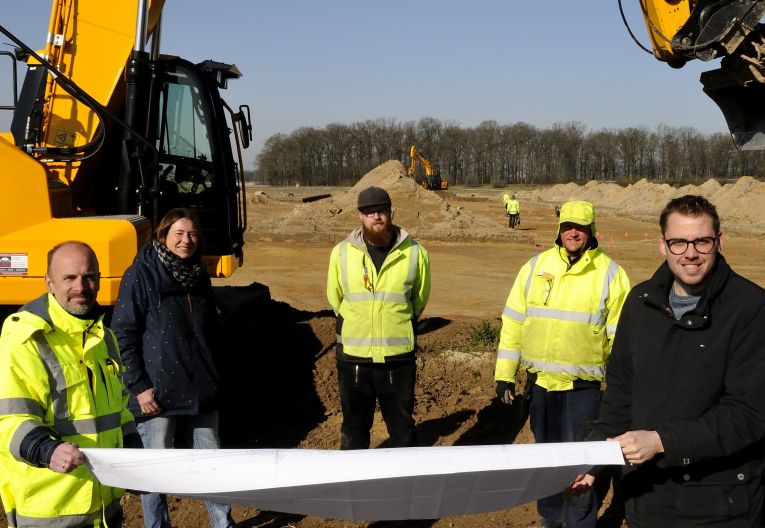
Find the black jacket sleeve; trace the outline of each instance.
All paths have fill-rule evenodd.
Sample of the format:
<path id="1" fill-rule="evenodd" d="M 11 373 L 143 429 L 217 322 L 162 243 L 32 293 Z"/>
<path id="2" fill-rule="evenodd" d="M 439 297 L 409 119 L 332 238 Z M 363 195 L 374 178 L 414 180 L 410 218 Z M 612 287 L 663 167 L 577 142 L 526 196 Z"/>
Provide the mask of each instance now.
<path id="1" fill-rule="evenodd" d="M 57 433 L 48 427 L 43 426 L 39 426 L 28 433 L 22 440 L 20 446 L 20 456 L 29 464 L 35 467 L 49 467 L 51 458 L 53 453 L 58 446 L 64 443 L 60 438 Z"/>
<path id="2" fill-rule="evenodd" d="M 606 367 L 606 389 L 603 396 L 598 420 L 592 424 L 592 431 L 587 440 L 604 440 L 622 434 L 631 429 L 631 413 L 633 369 L 633 360 L 630 345 L 630 335 L 631 322 L 630 311 L 637 301 L 634 296 L 629 295 L 621 314 L 618 324 L 611 355 Z"/>

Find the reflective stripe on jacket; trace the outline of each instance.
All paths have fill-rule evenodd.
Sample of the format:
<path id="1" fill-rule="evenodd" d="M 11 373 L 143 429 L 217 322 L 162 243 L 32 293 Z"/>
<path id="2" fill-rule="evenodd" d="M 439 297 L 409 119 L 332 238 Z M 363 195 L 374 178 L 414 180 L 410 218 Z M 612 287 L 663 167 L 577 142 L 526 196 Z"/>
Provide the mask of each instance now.
<path id="1" fill-rule="evenodd" d="M 411 353 L 415 348 L 414 323 L 426 306 L 430 291 L 429 257 L 426 250 L 409 236 L 405 229 L 397 229 L 398 235 L 378 274 L 363 241 L 362 230 L 359 226 L 342 242 L 333 249 L 330 258 L 327 286 L 327 297 L 337 317 L 337 345 L 338 357 L 349 356 L 353 359 L 381 363 L 391 358 Z"/>
<path id="2" fill-rule="evenodd" d="M 590 249 L 570 268 L 565 249 L 556 246 L 532 258 L 521 268 L 510 292 L 502 317 L 502 325 L 495 374 L 496 380 L 516 382 L 516 373 L 519 367 L 538 374 L 536 383 L 547 390 L 555 391 L 572 389 L 574 380 L 602 381 L 605 377 L 605 366 L 609 357 L 619 315 L 630 286 L 626 273 L 599 248 Z"/>
<path id="3" fill-rule="evenodd" d="M 513 199 L 506 201 L 506 209 L 508 214 L 519 214 L 520 212 L 520 205 L 518 200 L 511 200 Z"/>
<path id="4" fill-rule="evenodd" d="M 20 448 L 23 438 L 36 427 L 45 426 L 57 431 L 63 441 L 72 442 L 83 448 L 117 448 L 123 446 L 123 434 L 137 433 L 133 417 L 125 407 L 128 395 L 122 381 L 123 370 L 114 335 L 104 325 L 101 317 L 95 320 L 79 319 L 67 313 L 52 296 L 46 295 L 27 305 L 5 321 L 0 339 L 0 468 L 3 478 L 0 494 L 11 526 L 54 526 L 64 528 L 94 524 L 99 527 L 102 519 L 117 513 L 122 490 L 105 486 L 97 482 L 85 464 L 64 475 L 56 473 L 47 468 L 33 467 L 20 457 Z"/>

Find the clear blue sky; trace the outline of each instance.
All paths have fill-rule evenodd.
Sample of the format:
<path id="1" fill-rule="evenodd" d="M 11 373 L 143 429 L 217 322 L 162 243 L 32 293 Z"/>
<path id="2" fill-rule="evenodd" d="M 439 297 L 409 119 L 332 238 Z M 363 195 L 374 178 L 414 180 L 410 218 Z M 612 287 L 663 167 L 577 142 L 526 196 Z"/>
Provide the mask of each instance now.
<path id="1" fill-rule="evenodd" d="M 698 74 L 719 64 L 696 61 L 677 71 L 647 55 L 633 43 L 622 24 L 616 0 L 461 0 L 384 0 L 167 0 L 163 20 L 163 52 L 182 56 L 195 62 L 208 59 L 235 63 L 245 76 L 231 83 L 225 96 L 231 107 L 249 103 L 253 114 L 255 143 L 246 153 L 246 169 L 252 169 L 254 158 L 266 138 L 276 133 L 288 134 L 301 126 L 323 127 L 331 123 L 346 123 L 381 118 L 408 121 L 431 117 L 470 127 L 490 118 L 502 124 L 523 121 L 544 129 L 557 122 L 579 121 L 591 130 L 637 126 L 692 126 L 704 134 L 728 131 L 718 107 L 702 93 Z M 50 0 L 26 0 L 23 9 L 6 9 L 0 22 L 36 49 L 42 48 L 49 16 Z M 622 0 L 634 32 L 647 47 L 648 40 L 637 0 Z M 8 66 L 0 62 L 0 94 L 7 95 Z M 0 112 L 0 127 L 7 131 L 9 118 Z"/>

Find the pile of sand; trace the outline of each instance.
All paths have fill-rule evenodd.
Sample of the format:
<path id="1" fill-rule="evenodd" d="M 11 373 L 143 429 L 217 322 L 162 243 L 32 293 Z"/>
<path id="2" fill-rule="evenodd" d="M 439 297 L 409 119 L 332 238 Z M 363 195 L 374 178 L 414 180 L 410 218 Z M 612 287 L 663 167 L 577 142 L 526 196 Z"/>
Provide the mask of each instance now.
<path id="1" fill-rule="evenodd" d="M 750 177 L 742 177 L 734 183 L 722 185 L 712 178 L 700 186 L 689 185 L 678 188 L 665 184 L 652 183 L 644 179 L 626 187 L 622 187 L 613 183 L 603 183 L 591 181 L 584 185 L 578 185 L 573 183 L 561 184 L 549 188 L 518 192 L 519 199 L 557 203 L 578 199 L 590 201 L 598 208 L 598 213 L 633 217 L 653 221 L 657 219 L 662 209 L 670 199 L 687 194 L 696 194 L 705 196 L 716 206 L 721 217 L 724 229 L 753 234 L 765 234 L 765 224 L 761 220 L 761 213 L 765 208 L 765 184 Z M 498 193 L 497 199 L 501 198 L 502 193 Z"/>
<path id="2" fill-rule="evenodd" d="M 330 198 L 319 201 L 299 204 L 286 216 L 267 218 L 260 225 L 266 230 L 278 228 L 280 232 L 318 232 L 332 233 L 338 236 L 349 231 L 349 226 L 358 225 L 356 204 L 360 192 L 371 185 L 386 189 L 391 197 L 393 208 L 393 222 L 402 226 L 414 237 L 445 240 L 466 239 L 477 240 L 501 237 L 507 238 L 515 235 L 509 233 L 504 223 L 500 224 L 483 215 L 475 215 L 465 210 L 452 207 L 448 201 L 450 193 L 446 191 L 435 192 L 424 189 L 408 176 L 401 162 L 393 160 L 384 163 L 363 176 L 354 186 L 342 192 L 333 194 Z"/>
<path id="3" fill-rule="evenodd" d="M 497 222 L 497 215 L 479 214 L 452 206 L 449 201 L 453 194 L 449 191 L 430 191 L 423 188 L 407 175 L 404 166 L 398 161 L 392 160 L 382 164 L 365 175 L 351 188 L 334 194 L 328 198 L 306 203 L 297 203 L 288 214 L 268 214 L 256 221 L 258 229 L 287 236 L 315 233 L 317 237 L 329 236 L 332 242 L 346 236 L 350 229 L 358 225 L 356 204 L 359 192 L 370 186 L 377 186 L 387 190 L 393 202 L 393 220 L 417 238 L 431 240 L 466 240 L 477 241 L 529 237 L 523 230 L 509 231 L 504 221 Z M 544 202 L 552 205 L 575 199 L 587 200 L 595 205 L 599 214 L 624 216 L 655 222 L 668 200 L 686 194 L 699 194 L 707 197 L 717 206 L 725 230 L 757 235 L 765 233 L 765 224 L 760 219 L 760 212 L 765 210 L 765 184 L 750 177 L 743 177 L 734 183 L 723 185 L 712 179 L 699 186 L 692 185 L 676 188 L 666 184 L 649 182 L 644 179 L 626 187 L 612 183 L 591 181 L 583 185 L 569 183 L 526 191 L 513 191 L 522 202 Z M 247 198 L 248 203 L 267 204 L 282 199 L 261 193 Z M 500 189 L 491 205 L 501 208 L 501 196 L 509 191 Z M 290 195 L 289 201 L 297 200 Z"/>

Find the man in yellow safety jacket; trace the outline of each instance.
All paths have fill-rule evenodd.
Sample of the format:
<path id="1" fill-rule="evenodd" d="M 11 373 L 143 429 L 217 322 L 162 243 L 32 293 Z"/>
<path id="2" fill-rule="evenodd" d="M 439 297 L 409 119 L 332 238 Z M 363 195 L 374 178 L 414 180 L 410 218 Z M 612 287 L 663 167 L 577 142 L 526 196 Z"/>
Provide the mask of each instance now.
<path id="1" fill-rule="evenodd" d="M 520 222 L 520 205 L 517 199 L 515 193 L 508 198 L 505 202 L 506 213 L 509 219 L 509 228 L 514 229 Z"/>
<path id="2" fill-rule="evenodd" d="M 515 280 L 502 315 L 502 326 L 495 372 L 498 398 L 508 405 L 514 400 L 517 370 L 523 369 L 528 372 L 526 395 L 530 395 L 529 407 L 532 431 L 537 443 L 583 441 L 586 433 L 585 423 L 597 417 L 600 403 L 600 389 L 622 306 L 630 287 L 629 279 L 623 269 L 599 248 L 596 236 L 594 207 L 588 201 L 569 201 L 561 207 L 555 246 L 534 257 L 522 267 Z M 566 500 L 559 494 L 537 501 L 537 507 L 544 526 L 594 527 L 597 513 L 597 498 L 590 492 L 583 496 Z"/>
<path id="3" fill-rule="evenodd" d="M 99 484 L 85 464 L 85 457 L 80 448 L 141 447 L 134 420 L 126 406 L 128 396 L 122 381 L 123 370 L 115 337 L 103 323 L 103 311 L 96 302 L 99 280 L 98 262 L 92 249 L 82 242 L 64 242 L 48 253 L 48 267 L 45 279 L 48 293 L 27 304 L 5 320 L 0 338 L 0 470 L 2 474 L 0 493 L 10 527 L 28 526 L 66 528 L 120 526 L 122 515 L 119 499 L 123 491 Z"/>
<path id="4" fill-rule="evenodd" d="M 341 449 L 364 449 L 369 447 L 375 406 L 378 401 L 390 436 L 389 447 L 406 447 L 416 445 L 413 415 L 415 378 L 415 324 L 425 307 L 430 293 L 430 274 L 428 253 L 405 230 L 392 224 L 391 199 L 385 190 L 377 187 L 367 187 L 358 196 L 358 214 L 361 224 L 333 249 L 330 257 L 327 286 L 327 297 L 337 317 L 337 336 L 336 357 L 343 422 L 341 429 Z"/>

